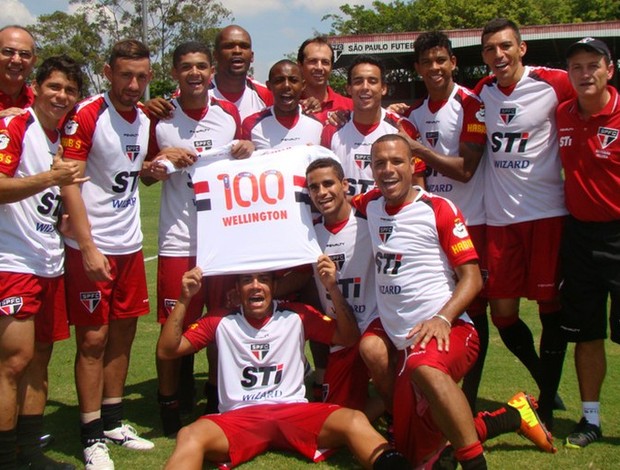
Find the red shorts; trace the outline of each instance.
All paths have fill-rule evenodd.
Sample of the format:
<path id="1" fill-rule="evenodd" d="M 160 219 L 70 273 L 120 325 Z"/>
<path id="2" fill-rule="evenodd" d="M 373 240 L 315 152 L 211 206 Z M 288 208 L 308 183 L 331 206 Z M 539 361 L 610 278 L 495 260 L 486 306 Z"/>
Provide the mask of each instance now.
<path id="1" fill-rule="evenodd" d="M 435 368 L 451 376 L 455 382 L 459 382 L 475 362 L 478 356 L 479 344 L 478 336 L 473 325 L 458 319 L 453 325 L 450 336 L 450 352 L 438 351 L 436 340 L 431 341 L 423 351 L 417 346 L 413 349 L 406 349 L 407 356 L 401 355 L 397 369 L 399 373 L 396 379 L 394 397 L 394 435 L 396 449 L 405 455 L 414 466 L 419 465 L 436 452 L 446 439 L 436 426 L 432 418 L 428 402 L 421 392 L 414 387 L 411 381 L 411 374 L 416 368 L 424 365 Z"/>
<path id="2" fill-rule="evenodd" d="M 196 257 L 169 257 L 160 255 L 158 258 L 157 281 L 157 320 L 160 324 L 164 324 L 181 293 L 181 282 L 184 273 L 196 266 Z M 206 302 L 206 282 L 203 282 L 201 289 L 192 299 L 189 305 L 184 321 L 184 329 L 201 317 Z"/>
<path id="3" fill-rule="evenodd" d="M 255 405 L 219 414 L 204 415 L 200 418 L 211 420 L 220 427 L 228 439 L 230 463 L 228 467 L 236 466 L 268 450 L 277 450 L 296 451 L 314 462 L 323 461 L 332 452 L 317 448 L 318 436 L 327 418 L 335 411 L 341 409 L 338 405 L 323 403 L 295 403 L 293 404 L 281 404 Z"/>
<path id="4" fill-rule="evenodd" d="M 6 272 L 0 272 L 0 316 L 12 316 L 17 319 L 24 319 L 34 315 L 35 333 L 35 341 L 42 343 L 51 343 L 70 337 L 65 299 L 65 288 L 63 276 L 48 278 L 29 274 Z"/>
<path id="5" fill-rule="evenodd" d="M 323 401 L 358 410 L 363 411 L 368 398 L 369 373 L 366 365 L 359 353 L 359 342 L 353 346 L 330 352 L 324 377 L 323 390 Z M 367 328 L 361 336 L 379 336 L 387 338 L 385 331 L 378 317 Z"/>
<path id="6" fill-rule="evenodd" d="M 70 323 L 79 326 L 95 326 L 107 324 L 113 320 L 132 318 L 147 314 L 149 310 L 148 295 L 143 256 L 141 251 L 127 255 L 106 255 L 111 269 L 112 281 L 94 282 L 89 280 L 84 270 L 80 251 L 67 247 L 65 266 L 67 301 Z"/>
<path id="7" fill-rule="evenodd" d="M 483 280 L 483 287 L 481 291 L 478 295 L 467 308 L 466 310 L 470 317 L 486 314 L 486 308 L 488 303 L 486 289 L 486 282 L 488 277 L 487 258 L 487 252 L 486 233 L 487 229 L 486 225 L 467 226 L 469 234 L 478 255 L 479 268 L 480 268 Z"/>
<path id="8" fill-rule="evenodd" d="M 487 227 L 488 266 L 489 276 L 487 284 L 487 298 L 503 299 L 524 297 L 539 301 L 551 301 L 559 296 L 559 253 L 564 217 L 553 217 L 498 227 L 492 226 Z"/>

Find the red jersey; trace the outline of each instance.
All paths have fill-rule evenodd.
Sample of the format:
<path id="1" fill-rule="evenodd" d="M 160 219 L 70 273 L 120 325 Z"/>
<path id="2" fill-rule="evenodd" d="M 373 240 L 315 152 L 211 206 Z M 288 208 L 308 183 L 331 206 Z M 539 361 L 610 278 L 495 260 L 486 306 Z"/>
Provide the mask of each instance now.
<path id="1" fill-rule="evenodd" d="M 320 111 L 312 115 L 324 125 L 326 125 L 329 114 L 336 111 L 353 111 L 353 103 L 351 99 L 335 92 L 331 87 L 327 86 L 327 97 L 321 104 L 321 111 Z"/>
<path id="2" fill-rule="evenodd" d="M 0 111 L 8 108 L 15 107 L 23 109 L 30 106 L 34 103 L 34 94 L 31 87 L 28 85 L 24 85 L 16 101 L 14 101 L 11 96 L 8 95 L 1 91 L 0 92 Z"/>

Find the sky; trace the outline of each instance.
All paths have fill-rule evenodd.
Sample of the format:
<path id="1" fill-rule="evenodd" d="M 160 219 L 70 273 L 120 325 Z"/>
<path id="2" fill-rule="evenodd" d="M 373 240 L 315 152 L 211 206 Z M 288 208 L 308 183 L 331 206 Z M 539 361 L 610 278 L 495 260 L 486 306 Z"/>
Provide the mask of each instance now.
<path id="1" fill-rule="evenodd" d="M 221 0 L 222 4 L 232 12 L 235 23 L 245 28 L 251 34 L 255 56 L 253 65 L 255 78 L 264 82 L 267 78 L 268 71 L 271 65 L 291 53 L 296 54 L 299 45 L 306 39 L 318 33 L 327 33 L 331 25 L 331 21 L 320 21 L 325 14 L 339 13 L 338 6 L 346 3 L 364 5 L 370 5 L 372 0 Z M 58 10 L 67 12 L 71 12 L 68 0 L 0 0 L 0 9 L 3 13 L 0 17 L 0 27 L 9 24 L 32 24 L 40 14 L 48 14 Z"/>

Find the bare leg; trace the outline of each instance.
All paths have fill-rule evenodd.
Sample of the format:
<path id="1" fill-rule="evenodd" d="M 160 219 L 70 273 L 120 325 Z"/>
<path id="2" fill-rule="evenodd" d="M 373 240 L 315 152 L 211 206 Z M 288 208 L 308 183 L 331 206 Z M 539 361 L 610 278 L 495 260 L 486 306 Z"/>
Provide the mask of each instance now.
<path id="1" fill-rule="evenodd" d="M 110 322 L 108 340 L 105 351 L 103 370 L 104 383 L 103 388 L 103 397 L 122 397 L 124 393 L 124 387 L 127 375 L 132 344 L 134 339 L 137 325 L 137 318 L 129 318 L 127 319 L 115 320 Z"/>
<path id="2" fill-rule="evenodd" d="M 372 381 L 383 402 L 385 408 L 391 413 L 394 389 L 395 371 L 395 367 L 391 358 L 391 346 L 386 338 L 375 336 L 366 336 L 360 341 L 359 352 L 366 365 L 369 370 Z"/>
<path id="3" fill-rule="evenodd" d="M 593 341 L 577 343 L 575 347 L 575 365 L 577 373 L 581 399 L 583 401 L 588 401 L 597 402 L 600 398 L 600 393 L 606 372 L 606 361 L 604 340 L 595 340 Z"/>
<path id="4" fill-rule="evenodd" d="M 101 409 L 101 404 L 103 395 L 104 361 L 104 357 L 109 329 L 108 325 L 103 325 L 99 326 L 75 326 L 77 348 L 75 366 L 75 377 L 80 413 L 86 413 L 94 412 Z"/>
<path id="5" fill-rule="evenodd" d="M 20 414 L 25 415 L 43 415 L 47 399 L 48 389 L 48 366 L 53 349 L 53 343 L 42 343 L 36 342 L 34 354 L 33 358 L 25 372 L 24 376 L 21 382 L 19 391 L 20 397 Z"/>
<path id="6" fill-rule="evenodd" d="M 189 470 L 202 470 L 204 458 L 212 462 L 224 462 L 228 460 L 229 443 L 222 429 L 212 421 L 205 419 L 200 419 L 187 426 L 182 428 L 179 432 L 177 438 L 177 443 L 172 455 L 166 464 L 165 469 L 172 470 L 180 469 Z"/>

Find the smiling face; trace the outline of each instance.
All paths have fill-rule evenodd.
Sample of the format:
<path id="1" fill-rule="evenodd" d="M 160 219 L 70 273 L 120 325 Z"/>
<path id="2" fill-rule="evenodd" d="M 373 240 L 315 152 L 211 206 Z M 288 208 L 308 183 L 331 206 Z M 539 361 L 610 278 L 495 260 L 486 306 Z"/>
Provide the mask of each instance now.
<path id="1" fill-rule="evenodd" d="M 584 48 L 577 51 L 570 56 L 568 60 L 568 73 L 570 81 L 580 100 L 593 98 L 601 96 L 607 88 L 607 82 L 612 78 L 614 69 L 612 62 L 608 63 L 602 54 Z"/>
<path id="2" fill-rule="evenodd" d="M 16 87 L 21 87 L 32 71 L 36 60 L 34 52 L 34 42 L 32 36 L 26 31 L 19 28 L 8 28 L 0 33 L 0 86 L 5 85 Z"/>
<path id="3" fill-rule="evenodd" d="M 332 69 L 332 53 L 329 45 L 318 43 L 309 43 L 304 49 L 304 59 L 301 65 L 303 77 L 309 87 L 315 88 L 319 88 L 327 85 Z"/>
<path id="4" fill-rule="evenodd" d="M 398 138 L 399 139 L 381 141 L 376 143 L 372 146 L 371 157 L 372 174 L 376 184 L 386 201 L 387 206 L 401 206 L 413 200 L 416 193 L 412 186 L 412 176 L 414 172 L 414 158 L 408 145 L 404 139 Z"/>
<path id="5" fill-rule="evenodd" d="M 378 110 L 381 106 L 382 97 L 386 94 L 387 88 L 381 77 L 381 70 L 375 65 L 368 63 L 360 63 L 351 70 L 350 77 L 350 83 L 347 87 L 347 91 L 353 100 L 354 108 L 354 112 L 374 111 Z"/>
<path id="6" fill-rule="evenodd" d="M 172 76 L 178 82 L 181 97 L 203 98 L 207 95 L 212 72 L 212 67 L 206 54 L 201 52 L 191 52 L 182 56 L 178 64 L 172 70 Z"/>
<path id="7" fill-rule="evenodd" d="M 453 78 L 453 74 L 456 67 L 456 60 L 455 56 L 451 56 L 445 47 L 433 47 L 421 53 L 418 62 L 414 63 L 415 70 L 421 76 L 432 99 L 440 99 L 448 97 L 454 84 Z"/>
<path id="8" fill-rule="evenodd" d="M 296 115 L 298 111 L 298 104 L 303 90 L 304 84 L 300 68 L 295 64 L 287 62 L 277 64 L 271 69 L 269 79 L 266 84 L 268 88 L 272 93 L 274 98 L 274 108 L 277 115 L 287 116 L 288 115 Z"/>
<path id="9" fill-rule="evenodd" d="M 275 281 L 272 273 L 268 272 L 261 272 L 257 273 L 243 274 L 238 276 L 236 285 L 244 315 L 249 318 L 254 319 L 261 319 L 272 313 L 272 296 L 275 289 Z"/>
<path id="10" fill-rule="evenodd" d="M 485 64 L 490 68 L 492 72 L 497 78 L 499 85 L 507 87 L 513 85 L 519 81 L 523 74 L 524 70 L 522 59 L 527 50 L 525 42 L 519 41 L 514 30 L 509 27 L 493 33 L 486 34 L 483 38 L 482 43 L 482 57 Z"/>
<path id="11" fill-rule="evenodd" d="M 79 97 L 79 88 L 77 83 L 73 80 L 69 79 L 65 73 L 55 69 L 41 84 L 34 82 L 33 89 L 36 99 L 33 108 L 44 128 L 51 130 L 56 128 L 61 119 L 71 110 L 76 103 Z"/>
<path id="12" fill-rule="evenodd" d="M 307 173 L 306 177 L 306 181 L 310 197 L 314 205 L 321 214 L 327 224 L 333 224 L 341 221 L 345 219 L 349 216 L 350 206 L 346 199 L 346 195 L 348 191 L 348 180 L 339 178 L 335 169 L 331 167 L 317 168 Z"/>
<path id="13" fill-rule="evenodd" d="M 220 33 L 217 47 L 214 53 L 215 56 L 217 73 L 220 74 L 239 77 L 240 76 L 246 76 L 253 60 L 253 55 L 251 39 L 249 34 L 241 28 L 235 26 L 231 26 L 223 29 Z"/>

